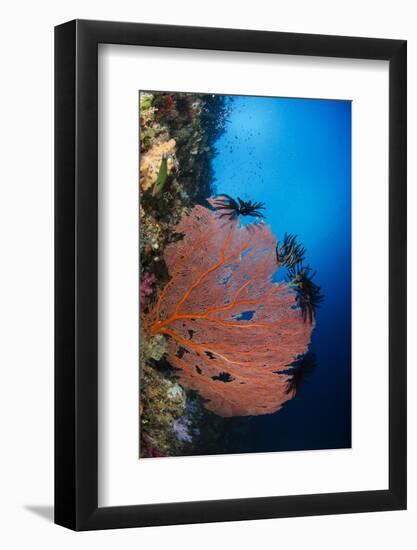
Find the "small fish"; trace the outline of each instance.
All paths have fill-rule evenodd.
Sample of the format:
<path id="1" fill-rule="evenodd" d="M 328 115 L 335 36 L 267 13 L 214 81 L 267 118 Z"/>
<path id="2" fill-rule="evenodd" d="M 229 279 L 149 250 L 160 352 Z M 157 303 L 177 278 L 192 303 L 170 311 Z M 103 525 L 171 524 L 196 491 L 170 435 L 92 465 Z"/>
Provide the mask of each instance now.
<path id="1" fill-rule="evenodd" d="M 167 179 L 168 173 L 168 168 L 167 163 L 168 157 L 167 153 L 163 153 L 160 167 L 156 181 L 153 188 L 152 195 L 155 196 L 159 195 L 162 191 Z"/>

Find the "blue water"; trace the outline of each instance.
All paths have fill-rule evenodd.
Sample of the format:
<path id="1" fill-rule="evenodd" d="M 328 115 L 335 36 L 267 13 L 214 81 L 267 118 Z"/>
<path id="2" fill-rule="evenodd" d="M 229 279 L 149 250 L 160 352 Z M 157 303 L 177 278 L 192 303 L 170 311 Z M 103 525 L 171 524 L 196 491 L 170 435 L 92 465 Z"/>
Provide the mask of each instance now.
<path id="1" fill-rule="evenodd" d="M 216 143 L 217 155 L 213 160 L 216 192 L 265 203 L 266 220 L 279 240 L 287 232 L 296 234 L 307 250 L 306 260 L 317 273 L 314 281 L 321 286 L 325 299 L 316 316 L 317 325 L 314 331 L 310 350 L 315 353 L 317 365 L 294 399 L 288 402 L 276 414 L 254 417 L 248 420 L 248 428 L 240 435 L 231 435 L 236 451 L 271 451 L 351 447 L 351 102 L 345 101 L 234 96 L 230 99 L 231 111 L 225 131 Z"/>

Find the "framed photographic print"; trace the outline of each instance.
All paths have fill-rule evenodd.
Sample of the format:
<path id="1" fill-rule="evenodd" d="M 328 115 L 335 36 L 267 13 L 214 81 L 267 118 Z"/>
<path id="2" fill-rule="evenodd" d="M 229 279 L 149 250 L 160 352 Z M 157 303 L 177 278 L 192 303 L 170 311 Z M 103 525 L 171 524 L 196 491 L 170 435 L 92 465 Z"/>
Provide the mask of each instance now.
<path id="1" fill-rule="evenodd" d="M 55 522 L 75 530 L 82 530 L 392 510 L 406 508 L 406 41 L 77 20 L 55 27 L 56 284 L 55 443 Z"/>

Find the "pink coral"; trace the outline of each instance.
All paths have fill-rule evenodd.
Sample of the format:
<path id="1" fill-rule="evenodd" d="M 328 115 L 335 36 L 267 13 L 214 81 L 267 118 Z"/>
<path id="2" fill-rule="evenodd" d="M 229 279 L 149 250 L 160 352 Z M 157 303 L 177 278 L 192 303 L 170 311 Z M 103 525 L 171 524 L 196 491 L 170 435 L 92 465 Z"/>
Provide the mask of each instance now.
<path id="1" fill-rule="evenodd" d="M 154 291 L 152 287 L 156 280 L 155 275 L 148 272 L 145 272 L 142 278 L 140 286 L 140 298 L 141 308 L 143 309 L 146 304 L 147 299 Z"/>
<path id="2" fill-rule="evenodd" d="M 169 337 L 169 362 L 177 368 L 180 383 L 188 388 L 196 390 L 207 400 L 206 407 L 221 416 L 256 415 L 275 412 L 291 397 L 287 392 L 289 375 L 277 372 L 288 368 L 295 358 L 307 351 L 314 324 L 305 323 L 295 308 L 295 292 L 285 283 L 275 283 L 272 279 L 277 269 L 275 249 L 276 239 L 267 225 L 259 224 L 250 228 L 240 226 L 238 220 L 226 220 L 215 213 L 201 206 L 197 206 L 175 226 L 176 233 L 185 235 L 182 239 L 167 246 L 164 256 L 171 278 L 161 292 L 148 317 L 148 326 L 152 334 L 163 334 Z"/>

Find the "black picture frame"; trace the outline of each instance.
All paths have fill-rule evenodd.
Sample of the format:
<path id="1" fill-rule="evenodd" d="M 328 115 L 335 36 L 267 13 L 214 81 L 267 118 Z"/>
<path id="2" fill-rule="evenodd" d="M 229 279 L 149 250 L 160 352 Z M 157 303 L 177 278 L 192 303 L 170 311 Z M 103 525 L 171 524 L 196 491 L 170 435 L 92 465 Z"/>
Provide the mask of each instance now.
<path id="1" fill-rule="evenodd" d="M 406 509 L 406 41 L 257 31 L 79 20 L 75 20 L 55 27 L 55 523 L 76 530 L 85 530 L 332 514 Z M 112 507 L 98 507 L 98 352 L 97 348 L 98 320 L 98 45 L 104 43 L 312 56 L 382 60 L 389 61 L 389 488 L 385 490 L 269 497 Z"/>

